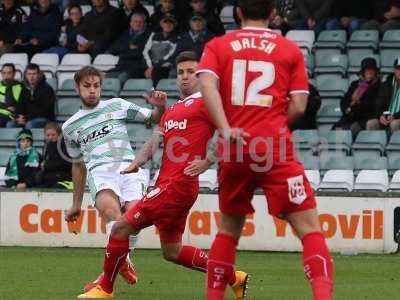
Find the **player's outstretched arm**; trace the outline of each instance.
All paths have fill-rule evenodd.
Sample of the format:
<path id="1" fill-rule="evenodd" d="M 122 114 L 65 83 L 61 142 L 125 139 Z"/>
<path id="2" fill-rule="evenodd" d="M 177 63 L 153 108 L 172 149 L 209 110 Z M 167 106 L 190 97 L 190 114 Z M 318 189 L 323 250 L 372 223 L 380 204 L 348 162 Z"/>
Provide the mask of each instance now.
<path id="1" fill-rule="evenodd" d="M 290 96 L 290 100 L 288 110 L 288 121 L 289 125 L 293 124 L 296 121 L 303 116 L 307 106 L 308 98 L 308 94 L 304 93 L 295 93 L 291 95 Z"/>
<path id="2" fill-rule="evenodd" d="M 167 93 L 160 91 L 153 91 L 148 95 L 144 95 L 144 97 L 147 101 L 147 102 L 151 104 L 155 107 L 154 108 L 152 112 L 151 119 L 154 124 L 158 124 L 165 110 L 166 106 L 167 97 Z"/>
<path id="3" fill-rule="evenodd" d="M 158 126 L 157 126 L 154 131 L 151 137 L 143 146 L 133 161 L 125 170 L 121 171 L 121 174 L 125 174 L 134 173 L 138 172 L 140 167 L 144 165 L 145 163 L 151 159 L 153 155 L 157 150 L 159 145 L 162 140 L 162 134 L 160 134 L 160 130 Z"/>
<path id="4" fill-rule="evenodd" d="M 86 175 L 87 171 L 84 162 L 80 160 L 81 161 L 74 161 L 72 164 L 72 179 L 74 187 L 73 194 L 73 202 L 71 207 L 65 211 L 65 221 L 70 222 L 76 221 L 79 217 L 81 212 L 81 208 L 86 180 Z"/>

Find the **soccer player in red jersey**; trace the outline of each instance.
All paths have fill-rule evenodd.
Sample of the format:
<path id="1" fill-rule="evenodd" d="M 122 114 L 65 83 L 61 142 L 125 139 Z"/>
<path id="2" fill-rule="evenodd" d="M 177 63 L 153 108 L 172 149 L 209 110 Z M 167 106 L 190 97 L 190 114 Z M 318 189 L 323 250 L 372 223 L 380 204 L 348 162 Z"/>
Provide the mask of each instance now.
<path id="1" fill-rule="evenodd" d="M 238 0 L 237 13 L 241 21 L 242 28 L 212 40 L 206 46 L 199 66 L 200 88 L 211 117 L 226 142 L 219 145 L 219 204 L 222 215 L 221 227 L 210 249 L 208 263 L 207 300 L 223 300 L 224 290 L 234 271 L 236 246 L 239 240 L 246 215 L 255 212 L 251 202 L 256 187 L 262 188 L 267 198 L 269 213 L 278 217 L 283 217 L 290 223 L 303 245 L 303 256 L 304 270 L 313 291 L 314 299 L 321 300 L 332 299 L 333 281 L 333 262 L 320 228 L 313 191 L 305 175 L 303 166 L 295 158 L 288 125 L 304 113 L 306 107 L 308 91 L 308 82 L 302 53 L 296 45 L 267 28 L 268 22 L 274 11 L 272 0 Z"/>
<path id="2" fill-rule="evenodd" d="M 129 209 L 124 215 L 124 219 L 114 224 L 112 229 L 112 233 L 107 246 L 104 264 L 104 272 L 97 285 L 77 298 L 79 299 L 113 299 L 113 285 L 123 258 L 128 254 L 128 236 L 154 224 L 159 231 L 162 252 L 165 259 L 188 268 L 206 272 L 208 256 L 203 250 L 189 245 L 182 245 L 182 235 L 185 228 L 187 216 L 197 197 L 199 189 L 198 174 L 206 170 L 212 162 L 206 157 L 207 145 L 214 132 L 214 126 L 210 119 L 199 90 L 196 74 L 198 61 L 194 52 L 182 52 L 177 58 L 177 81 L 180 88 L 182 99 L 167 110 L 161 119 L 159 128 L 155 130 L 153 136 L 143 147 L 130 166 L 122 172 L 125 174 L 135 172 L 151 158 L 152 154 L 162 140 L 158 138 L 163 137 L 164 145 L 162 161 L 160 172 L 154 188 L 135 206 Z M 235 299 L 244 299 L 247 280 L 247 273 L 236 270 L 229 281 L 235 295 Z"/>

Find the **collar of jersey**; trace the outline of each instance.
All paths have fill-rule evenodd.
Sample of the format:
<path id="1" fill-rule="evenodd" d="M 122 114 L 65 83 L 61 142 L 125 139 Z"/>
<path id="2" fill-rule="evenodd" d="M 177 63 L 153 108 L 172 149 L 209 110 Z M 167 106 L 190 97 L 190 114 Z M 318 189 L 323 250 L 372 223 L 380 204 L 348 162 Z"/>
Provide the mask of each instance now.
<path id="1" fill-rule="evenodd" d="M 179 104 L 180 103 L 187 101 L 189 99 L 193 98 L 197 98 L 201 97 L 201 92 L 197 92 L 189 96 L 182 100 L 178 100 Z"/>
<path id="2" fill-rule="evenodd" d="M 272 31 L 272 30 L 268 28 L 256 27 L 243 27 L 242 30 L 257 30 L 268 31 Z"/>

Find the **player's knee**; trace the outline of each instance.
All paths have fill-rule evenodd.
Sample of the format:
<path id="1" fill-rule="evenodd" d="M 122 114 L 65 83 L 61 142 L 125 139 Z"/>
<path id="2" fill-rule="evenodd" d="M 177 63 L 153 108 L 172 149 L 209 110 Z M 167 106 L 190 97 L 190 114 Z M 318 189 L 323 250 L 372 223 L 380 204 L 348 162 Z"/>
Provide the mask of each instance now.
<path id="1" fill-rule="evenodd" d="M 131 227 L 127 222 L 123 221 L 119 221 L 114 224 L 112 228 L 112 233 L 111 233 L 114 238 L 121 239 L 127 239 L 133 232 L 133 231 Z"/>
<path id="2" fill-rule="evenodd" d="M 110 222 L 111 221 L 116 221 L 120 220 L 122 216 L 120 211 L 114 208 L 105 208 L 102 213 L 102 217 L 106 223 Z"/>

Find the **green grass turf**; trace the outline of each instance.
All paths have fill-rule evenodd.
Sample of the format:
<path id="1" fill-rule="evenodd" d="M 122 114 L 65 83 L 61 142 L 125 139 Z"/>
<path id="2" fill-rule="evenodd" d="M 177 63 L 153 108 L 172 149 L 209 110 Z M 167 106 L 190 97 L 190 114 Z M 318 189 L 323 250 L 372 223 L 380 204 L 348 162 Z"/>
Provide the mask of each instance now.
<path id="1" fill-rule="evenodd" d="M 85 282 L 96 277 L 102 265 L 103 249 L 65 249 L 43 248 L 0 247 L 0 299 L 5 300 L 74 300 Z M 178 266 L 163 261 L 158 250 L 137 250 L 135 261 L 140 274 L 139 283 L 133 287 L 128 286 L 119 278 L 116 288 L 116 299 L 121 300 L 139 299 L 144 300 L 182 300 L 203 299 L 204 274 L 182 268 Z M 400 257 L 396 255 L 369 255 L 347 256 L 335 255 L 336 273 L 335 299 L 400 299 Z M 239 252 L 237 261 L 240 268 L 252 274 L 248 299 L 311 299 L 311 295 L 302 270 L 300 254 L 252 252 Z M 233 299 L 229 290 L 226 295 L 226 299 Z"/>

